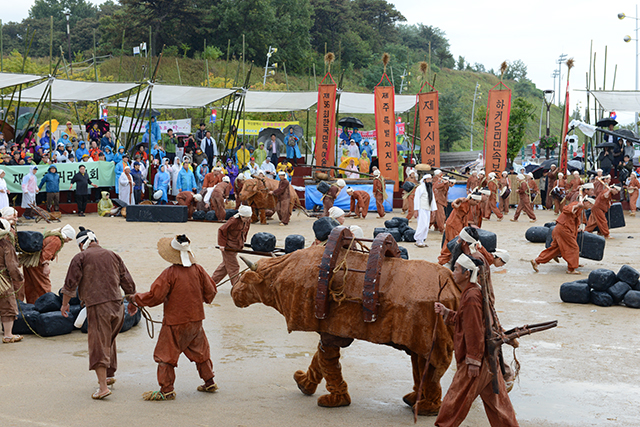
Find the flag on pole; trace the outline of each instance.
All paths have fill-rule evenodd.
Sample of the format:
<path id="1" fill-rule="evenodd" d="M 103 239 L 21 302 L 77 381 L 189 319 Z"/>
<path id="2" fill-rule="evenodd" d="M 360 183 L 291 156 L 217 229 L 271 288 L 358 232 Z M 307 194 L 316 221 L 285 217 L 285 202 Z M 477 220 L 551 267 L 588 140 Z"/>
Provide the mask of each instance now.
<path id="1" fill-rule="evenodd" d="M 214 123 L 216 122 L 217 114 L 217 110 L 213 109 L 211 111 L 210 119 L 210 123 Z"/>

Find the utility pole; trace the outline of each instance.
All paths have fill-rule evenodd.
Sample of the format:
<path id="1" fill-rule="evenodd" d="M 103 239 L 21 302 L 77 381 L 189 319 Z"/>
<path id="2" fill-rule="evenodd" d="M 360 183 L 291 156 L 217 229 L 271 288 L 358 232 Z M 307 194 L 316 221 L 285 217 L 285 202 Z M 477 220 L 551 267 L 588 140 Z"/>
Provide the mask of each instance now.
<path id="1" fill-rule="evenodd" d="M 482 94 L 478 94 L 479 83 L 477 82 L 475 87 L 473 99 L 472 109 L 471 122 L 470 143 L 470 151 L 473 151 L 473 128 L 474 120 L 475 104 L 476 100 Z"/>
<path id="2" fill-rule="evenodd" d="M 69 69 L 70 67 L 71 74 L 73 74 L 72 69 L 71 51 L 70 42 L 70 25 L 69 23 L 70 11 L 68 10 L 66 11 L 65 12 L 67 29 L 68 53 Z"/>

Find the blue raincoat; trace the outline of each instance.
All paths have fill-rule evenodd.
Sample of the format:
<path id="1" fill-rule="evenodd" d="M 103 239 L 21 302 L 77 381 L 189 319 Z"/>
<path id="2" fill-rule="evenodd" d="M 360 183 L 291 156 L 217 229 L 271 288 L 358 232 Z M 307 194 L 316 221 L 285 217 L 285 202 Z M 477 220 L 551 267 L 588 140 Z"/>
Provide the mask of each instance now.
<path id="1" fill-rule="evenodd" d="M 163 194 L 160 199 L 161 202 L 168 203 L 168 191 L 171 180 L 170 174 L 166 170 L 166 165 L 161 165 L 160 170 L 156 174 L 154 180 L 154 191 L 161 190 Z"/>
<path id="2" fill-rule="evenodd" d="M 105 146 L 104 148 L 105 160 L 111 162 L 109 161 L 113 161 L 114 157 L 114 155 L 112 152 L 110 147 L 109 146 Z"/>
<path id="3" fill-rule="evenodd" d="M 197 188 L 199 193 L 202 189 L 202 185 L 206 174 L 210 173 L 209 172 L 208 164 L 206 159 L 205 158 L 201 164 L 197 166 L 195 174 L 197 183 Z"/>
<path id="4" fill-rule="evenodd" d="M 80 141 L 79 143 L 79 147 L 76 151 L 75 156 L 78 161 L 80 161 L 82 158 L 84 154 L 89 155 L 89 151 L 86 148 L 86 144 L 84 141 Z"/>

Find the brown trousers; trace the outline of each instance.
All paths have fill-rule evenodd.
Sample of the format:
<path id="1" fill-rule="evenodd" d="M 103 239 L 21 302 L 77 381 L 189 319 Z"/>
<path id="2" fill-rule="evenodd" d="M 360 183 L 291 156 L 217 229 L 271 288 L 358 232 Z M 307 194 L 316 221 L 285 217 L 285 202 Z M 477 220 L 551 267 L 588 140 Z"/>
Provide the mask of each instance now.
<path id="1" fill-rule="evenodd" d="M 370 201 L 370 195 L 366 194 L 361 204 L 360 201 L 356 202 L 355 210 L 355 214 L 356 216 L 360 215 L 363 219 L 365 219 L 368 212 L 369 205 Z"/>
<path id="2" fill-rule="evenodd" d="M 491 213 L 494 213 L 499 219 L 503 218 L 503 214 L 502 213 L 497 207 L 497 202 L 496 197 L 493 195 L 488 198 L 487 208 L 485 212 L 486 214 L 485 219 L 489 219 L 491 215 Z"/>
<path id="3" fill-rule="evenodd" d="M 324 207 L 323 216 L 325 216 L 325 217 L 329 216 L 329 210 L 333 207 L 334 201 L 334 199 L 330 197 L 326 196 L 322 199 L 323 203 L 323 209 Z"/>
<path id="4" fill-rule="evenodd" d="M 24 279 L 24 293 L 27 303 L 32 304 L 42 295 L 51 291 L 51 287 L 52 287 L 49 276 L 43 273 L 44 267 L 42 264 L 35 267 L 23 267 Z"/>
<path id="5" fill-rule="evenodd" d="M 508 214 L 509 212 L 509 198 L 505 199 L 501 197 L 499 199 L 499 207 L 500 211 L 504 214 Z"/>
<path id="6" fill-rule="evenodd" d="M 210 199 L 210 205 L 211 209 L 215 211 L 216 217 L 218 221 L 224 221 L 226 217 L 226 212 L 224 203 L 224 199 L 222 195 L 214 193 Z"/>
<path id="7" fill-rule="evenodd" d="M 468 367 L 466 363 L 458 364 L 452 383 L 443 400 L 435 425 L 441 427 L 457 427 L 463 422 L 477 396 L 481 396 L 490 425 L 494 427 L 517 427 L 518 425 L 513 407 L 507 393 L 505 383 L 500 369 L 498 375 L 499 394 L 495 394 L 492 389 L 492 375 L 489 369 L 486 359 L 480 368 L 480 375 L 474 378 L 468 377 Z"/>
<path id="8" fill-rule="evenodd" d="M 291 214 L 290 210 L 291 204 L 290 198 L 278 198 L 276 206 L 276 211 L 281 222 L 286 225 L 289 223 Z"/>
<path id="9" fill-rule="evenodd" d="M 376 204 L 376 208 L 377 212 L 380 217 L 384 217 L 385 216 L 385 212 L 383 204 L 384 200 L 384 196 L 381 194 L 376 194 L 375 197 Z"/>
<path id="10" fill-rule="evenodd" d="M 2 322 L 10 322 L 15 321 L 17 315 L 19 314 L 17 302 L 16 298 L 14 294 L 14 289 L 12 288 L 0 295 L 0 318 Z M 5 331 L 6 335 L 11 333 L 11 331 Z"/>
<path id="11" fill-rule="evenodd" d="M 417 214 L 415 214 L 414 209 L 415 193 L 410 194 L 405 200 L 407 208 L 407 214 L 406 219 L 410 220 L 415 217 L 417 217 Z"/>
<path id="12" fill-rule="evenodd" d="M 531 220 L 536 220 L 536 217 L 534 213 L 532 204 L 531 204 L 529 196 L 526 194 L 523 196 L 521 196 L 513 219 L 517 220 L 523 211 Z"/>
<path id="13" fill-rule="evenodd" d="M 237 253 L 229 251 L 221 251 L 223 261 L 216 269 L 212 275 L 212 280 L 217 284 L 222 281 L 223 278 L 228 275 L 232 284 L 235 285 L 239 279 L 238 275 L 240 268 L 237 258 Z"/>
<path id="14" fill-rule="evenodd" d="M 554 258 L 560 256 L 567 262 L 569 271 L 572 271 L 579 267 L 579 247 L 575 237 L 568 228 L 561 224 L 557 224 L 552 233 L 553 240 L 550 247 L 543 250 L 535 260 L 536 264 L 543 264 L 548 262 Z"/>
<path id="15" fill-rule="evenodd" d="M 121 300 L 116 301 L 111 301 L 87 307 L 88 346 L 89 352 L 89 369 L 94 370 L 98 367 L 107 367 L 107 377 L 113 377 L 117 369 L 117 359 L 116 338 L 124 322 L 124 306 Z"/>
<path id="16" fill-rule="evenodd" d="M 47 209 L 52 212 L 55 210 L 59 211 L 59 197 L 60 199 L 59 193 L 47 193 L 47 199 L 46 201 Z"/>
<path id="17" fill-rule="evenodd" d="M 154 360 L 158 363 L 157 376 L 159 384 L 163 393 L 174 391 L 175 371 L 180 355 L 184 353 L 189 360 L 195 363 L 200 377 L 206 382 L 214 377 L 213 366 L 210 356 L 210 347 L 201 321 L 176 325 L 162 325 L 154 353 Z"/>
<path id="18" fill-rule="evenodd" d="M 434 229 L 438 231 L 443 232 L 445 228 L 446 217 L 444 209 L 445 205 L 437 203 L 437 211 L 435 211 L 435 215 L 431 215 L 431 222 L 434 226 Z"/>
<path id="19" fill-rule="evenodd" d="M 591 214 L 588 221 L 586 225 L 585 231 L 592 232 L 597 226 L 599 230 L 599 234 L 607 238 L 609 237 L 609 229 L 607 220 L 606 213 L 599 209 L 595 207 L 591 209 Z"/>

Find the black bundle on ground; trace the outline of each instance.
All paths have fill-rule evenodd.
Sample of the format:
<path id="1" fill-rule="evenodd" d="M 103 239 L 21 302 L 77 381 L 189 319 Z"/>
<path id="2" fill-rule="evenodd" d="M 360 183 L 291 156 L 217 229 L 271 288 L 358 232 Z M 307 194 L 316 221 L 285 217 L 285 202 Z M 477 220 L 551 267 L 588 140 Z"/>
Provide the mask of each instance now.
<path id="1" fill-rule="evenodd" d="M 623 265 L 618 272 L 617 275 L 618 280 L 628 283 L 632 287 L 637 286 L 638 280 L 640 277 L 640 273 L 633 268 L 627 265 Z"/>
<path id="2" fill-rule="evenodd" d="M 33 309 L 31 310 L 22 310 L 22 312 L 19 312 L 18 317 L 15 321 L 12 329 L 12 333 L 20 335 L 33 334 L 32 329 L 36 331 L 39 325 L 41 313 Z"/>
<path id="3" fill-rule="evenodd" d="M 205 219 L 206 213 L 206 212 L 201 210 L 197 210 L 196 212 L 195 210 L 192 216 L 192 219 L 195 220 L 201 221 Z"/>
<path id="4" fill-rule="evenodd" d="M 402 234 L 398 228 L 389 228 L 385 231 L 390 234 L 391 234 L 396 241 L 397 242 L 401 242 L 403 237 Z"/>
<path id="5" fill-rule="evenodd" d="M 251 239 L 251 247 L 254 251 L 263 252 L 271 252 L 275 249 L 276 245 L 276 236 L 270 233 L 266 232 L 260 232 L 253 235 Z"/>
<path id="6" fill-rule="evenodd" d="M 120 332 L 124 332 L 127 331 L 140 322 L 141 318 L 141 312 L 139 309 L 134 316 L 131 316 L 128 311 L 128 302 L 125 301 L 124 306 L 125 315 L 123 324 Z"/>
<path id="7" fill-rule="evenodd" d="M 616 275 L 613 271 L 605 269 L 597 269 L 592 271 L 589 275 L 588 282 L 591 288 L 596 291 L 604 292 L 615 283 L 616 283 L 617 279 Z"/>
<path id="8" fill-rule="evenodd" d="M 415 230 L 411 228 L 408 228 L 404 231 L 403 236 L 403 240 L 406 242 L 415 242 Z"/>
<path id="9" fill-rule="evenodd" d="M 75 317 L 70 314 L 69 317 L 64 317 L 59 310 L 53 312 L 41 313 L 39 321 L 35 329 L 38 334 L 44 337 L 57 336 L 71 333 L 74 329 L 74 325 Z"/>
<path id="10" fill-rule="evenodd" d="M 398 228 L 399 224 L 396 218 L 391 218 L 393 219 L 387 220 L 384 223 L 385 228 Z"/>
<path id="11" fill-rule="evenodd" d="M 589 285 L 587 283 L 577 282 L 568 282 L 561 285 L 560 290 L 560 296 L 562 301 L 568 303 L 573 303 L 586 304 L 590 302 L 590 293 L 591 293 Z"/>
<path id="12" fill-rule="evenodd" d="M 549 222 L 544 224 L 544 227 L 550 228 L 555 226 L 556 224 L 555 220 L 554 222 Z"/>
<path id="13" fill-rule="evenodd" d="M 410 259 L 409 258 L 408 250 L 405 247 L 399 246 L 398 247 L 399 251 L 400 249 L 401 258 L 406 260 Z"/>
<path id="14" fill-rule="evenodd" d="M 545 243 L 550 232 L 550 229 L 547 227 L 543 227 L 537 226 L 535 227 L 531 227 L 526 231 L 525 236 L 526 240 L 533 243 Z"/>
<path id="15" fill-rule="evenodd" d="M 316 239 L 320 241 L 326 241 L 334 227 L 341 226 L 336 220 L 329 217 L 321 217 L 313 223 L 313 226 L 312 226 Z"/>
<path id="16" fill-rule="evenodd" d="M 234 209 L 227 209 L 226 212 L 225 216 L 225 220 L 229 220 L 230 219 L 235 215 L 239 212 L 238 211 Z"/>
<path id="17" fill-rule="evenodd" d="M 495 233 L 485 230 L 477 229 L 480 241 L 482 245 L 487 251 L 491 252 L 495 252 L 497 245 L 497 236 Z M 447 246 L 450 252 L 457 241 L 459 237 L 457 235 L 455 238 L 448 242 Z"/>
<path id="18" fill-rule="evenodd" d="M 209 210 L 211 211 L 206 212 L 205 217 L 204 219 L 207 221 L 214 221 L 218 220 L 218 219 L 214 210 Z"/>
<path id="19" fill-rule="evenodd" d="M 62 304 L 62 300 L 59 296 L 51 292 L 49 292 L 42 295 L 36 300 L 34 305 L 36 310 L 41 313 L 45 313 L 57 311 L 60 311 Z"/>
<path id="20" fill-rule="evenodd" d="M 608 307 L 613 305 L 613 299 L 609 293 L 605 292 L 595 291 L 591 291 L 591 302 L 596 305 L 603 307 Z"/>
<path id="21" fill-rule="evenodd" d="M 80 302 L 78 291 L 76 291 L 76 296 L 72 298 L 71 298 L 69 302 L 70 306 L 79 305 L 81 304 L 81 300 Z M 61 299 L 63 298 L 62 289 L 63 288 L 61 288 L 58 293 L 58 294 Z"/>
<path id="22" fill-rule="evenodd" d="M 304 249 L 305 245 L 305 240 L 304 236 L 300 235 L 290 235 L 286 237 L 284 251 L 288 254 L 300 249 Z"/>
<path id="23" fill-rule="evenodd" d="M 607 292 L 612 296 L 614 304 L 619 304 L 624 298 L 627 292 L 631 290 L 631 286 L 627 283 L 622 281 L 619 281 L 607 289 Z"/>
<path id="24" fill-rule="evenodd" d="M 640 291 L 634 290 L 630 290 L 625 296 L 623 302 L 625 306 L 632 308 L 640 308 Z"/>
<path id="25" fill-rule="evenodd" d="M 373 237 L 375 238 L 378 234 L 385 233 L 387 232 L 387 228 L 383 227 L 375 227 L 373 233 Z"/>

